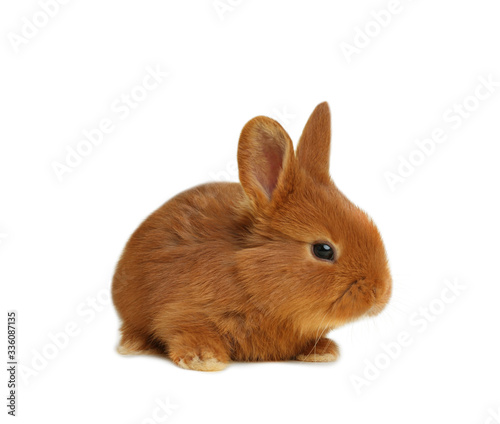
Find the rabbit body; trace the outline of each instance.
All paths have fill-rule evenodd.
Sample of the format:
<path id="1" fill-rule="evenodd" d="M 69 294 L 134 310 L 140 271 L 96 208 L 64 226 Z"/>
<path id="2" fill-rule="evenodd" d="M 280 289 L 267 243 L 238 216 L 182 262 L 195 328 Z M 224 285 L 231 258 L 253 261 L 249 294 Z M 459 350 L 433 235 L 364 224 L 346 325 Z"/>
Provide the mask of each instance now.
<path id="1" fill-rule="evenodd" d="M 221 370 L 230 361 L 297 360 L 319 362 L 334 361 L 339 355 L 338 345 L 323 336 L 333 328 L 358 318 L 379 313 L 390 298 L 391 282 L 385 252 L 378 230 L 365 213 L 355 206 L 335 187 L 328 174 L 330 125 L 328 106 L 321 103 L 309 119 L 295 155 L 289 137 L 278 123 L 268 118 L 258 117 L 248 123 L 242 131 L 238 153 L 241 183 L 209 183 L 180 193 L 151 214 L 131 236 L 118 263 L 113 281 L 113 301 L 122 320 L 120 353 L 154 352 L 166 355 L 182 368 L 205 371 Z M 320 255 L 329 255 L 328 248 L 334 249 L 333 258 L 317 257 L 318 245 Z"/>

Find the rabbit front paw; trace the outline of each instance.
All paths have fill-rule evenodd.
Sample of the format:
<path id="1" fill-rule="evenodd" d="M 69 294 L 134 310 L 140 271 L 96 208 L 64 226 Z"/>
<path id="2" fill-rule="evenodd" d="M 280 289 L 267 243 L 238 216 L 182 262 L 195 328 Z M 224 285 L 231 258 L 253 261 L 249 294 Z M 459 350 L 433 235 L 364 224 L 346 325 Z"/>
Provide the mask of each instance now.
<path id="1" fill-rule="evenodd" d="M 332 362 L 338 359 L 340 352 L 338 345 L 334 341 L 327 338 L 320 338 L 319 340 L 315 340 L 308 345 L 301 354 L 297 355 L 296 360 L 307 362 Z"/>
<path id="2" fill-rule="evenodd" d="M 173 362 L 180 367 L 186 369 L 200 371 L 219 371 L 225 368 L 228 364 L 227 362 L 221 359 L 216 357 L 215 354 L 209 351 L 201 351 L 197 353 L 188 353 L 181 356 L 175 354 L 172 358 Z"/>

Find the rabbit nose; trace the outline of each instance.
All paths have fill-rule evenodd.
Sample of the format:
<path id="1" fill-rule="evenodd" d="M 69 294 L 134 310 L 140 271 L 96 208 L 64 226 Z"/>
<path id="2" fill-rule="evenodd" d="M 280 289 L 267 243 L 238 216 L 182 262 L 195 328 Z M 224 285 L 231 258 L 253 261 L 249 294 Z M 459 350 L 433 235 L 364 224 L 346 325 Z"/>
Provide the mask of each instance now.
<path id="1" fill-rule="evenodd" d="M 376 299 L 380 299 L 384 297 L 387 293 L 390 288 L 391 284 L 390 279 L 375 279 L 372 284 L 371 289 Z"/>

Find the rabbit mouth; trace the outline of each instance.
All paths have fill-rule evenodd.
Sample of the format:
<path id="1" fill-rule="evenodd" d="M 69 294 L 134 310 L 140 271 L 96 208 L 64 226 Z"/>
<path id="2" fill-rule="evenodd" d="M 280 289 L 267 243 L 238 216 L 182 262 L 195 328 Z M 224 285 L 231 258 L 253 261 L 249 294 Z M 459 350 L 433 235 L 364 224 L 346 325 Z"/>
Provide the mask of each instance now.
<path id="1" fill-rule="evenodd" d="M 359 283 L 359 279 L 355 281 L 351 282 L 344 292 L 332 303 L 332 307 L 334 308 L 339 305 L 346 296 L 347 295 L 350 293 L 354 286 L 355 286 Z"/>
<path id="2" fill-rule="evenodd" d="M 377 306 L 377 290 L 375 286 L 366 281 L 364 277 L 350 283 L 344 292 L 333 302 L 332 307 L 337 313 L 351 318 L 355 318 L 363 315 L 369 312 Z M 379 312 L 374 310 L 374 314 Z"/>
<path id="3" fill-rule="evenodd" d="M 340 302 L 346 295 L 347 294 L 351 291 L 354 286 L 358 284 L 360 280 L 356 280 L 356 281 L 351 282 L 347 288 L 342 294 L 334 303 Z"/>
<path id="4" fill-rule="evenodd" d="M 350 283 L 346 290 L 345 291 L 341 296 L 339 300 L 345 296 L 347 294 L 355 289 L 356 289 L 364 293 L 366 289 L 370 290 L 375 298 L 376 294 L 375 287 L 371 288 L 365 287 L 368 285 L 364 284 L 366 279 L 367 278 L 363 277 Z"/>

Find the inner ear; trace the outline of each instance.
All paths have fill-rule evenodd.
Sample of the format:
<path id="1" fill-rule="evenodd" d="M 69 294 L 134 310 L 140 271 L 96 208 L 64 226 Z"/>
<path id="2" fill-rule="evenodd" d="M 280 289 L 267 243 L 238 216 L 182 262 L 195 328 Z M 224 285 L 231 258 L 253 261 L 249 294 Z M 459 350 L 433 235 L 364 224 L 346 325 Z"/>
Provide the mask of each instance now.
<path id="1" fill-rule="evenodd" d="M 259 164 L 254 171 L 257 180 L 262 187 L 264 192 L 270 200 L 273 192 L 277 185 L 280 173 L 283 167 L 283 162 L 285 153 L 281 145 L 274 144 L 272 140 L 263 140 L 262 151 L 262 163 Z"/>

